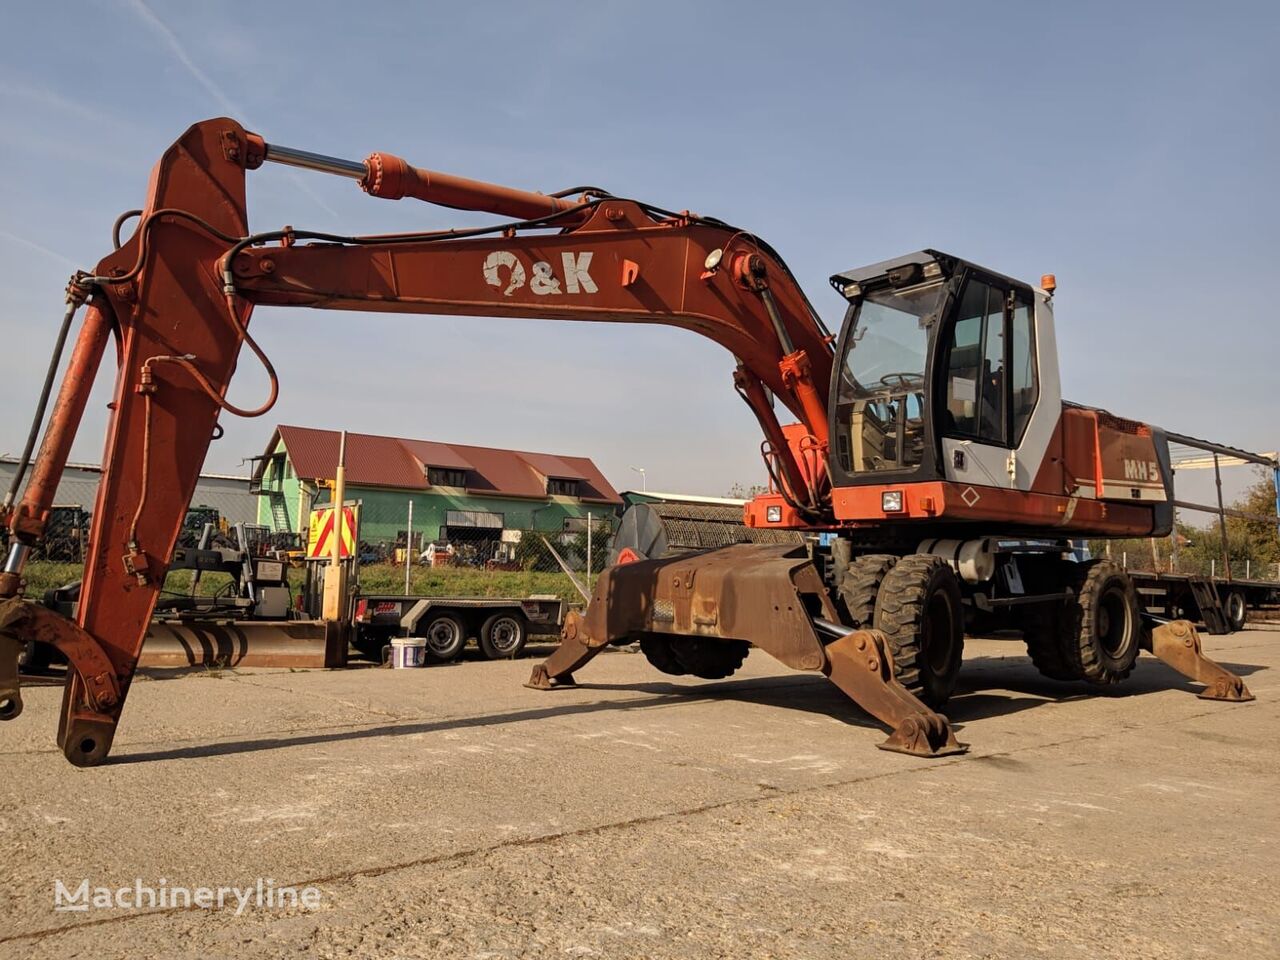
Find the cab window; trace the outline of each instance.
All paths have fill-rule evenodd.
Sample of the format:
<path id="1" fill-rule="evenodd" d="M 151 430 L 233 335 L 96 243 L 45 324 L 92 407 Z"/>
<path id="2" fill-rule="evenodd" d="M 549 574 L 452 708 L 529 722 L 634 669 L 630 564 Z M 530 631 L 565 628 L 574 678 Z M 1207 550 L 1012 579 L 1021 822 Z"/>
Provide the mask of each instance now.
<path id="1" fill-rule="evenodd" d="M 971 279 L 966 284 L 955 314 L 946 373 L 946 400 L 943 431 L 945 435 L 971 438 L 984 442 L 1003 445 L 1006 441 L 1006 408 L 1005 291 L 984 282 Z"/>
<path id="2" fill-rule="evenodd" d="M 1032 306 L 1030 300 L 1020 296 L 1015 300 L 1010 323 L 1010 363 L 1012 437 L 1015 445 L 1020 443 L 1038 399 L 1038 383 Z"/>

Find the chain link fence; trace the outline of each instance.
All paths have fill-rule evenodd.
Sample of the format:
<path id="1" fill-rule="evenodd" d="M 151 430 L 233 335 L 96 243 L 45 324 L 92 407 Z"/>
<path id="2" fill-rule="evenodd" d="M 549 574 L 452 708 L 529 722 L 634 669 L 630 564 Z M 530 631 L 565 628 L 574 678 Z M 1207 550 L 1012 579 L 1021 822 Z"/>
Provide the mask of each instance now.
<path id="1" fill-rule="evenodd" d="M 390 505 L 362 503 L 360 513 L 359 555 L 361 588 L 365 593 L 403 592 L 415 595 L 472 597 L 554 595 L 570 602 L 581 602 L 596 577 L 606 567 L 617 518 L 604 506 L 590 516 L 565 515 L 560 511 L 530 509 L 512 519 L 539 522 L 537 526 L 511 526 L 502 515 L 452 510 L 411 519 L 407 511 Z"/>

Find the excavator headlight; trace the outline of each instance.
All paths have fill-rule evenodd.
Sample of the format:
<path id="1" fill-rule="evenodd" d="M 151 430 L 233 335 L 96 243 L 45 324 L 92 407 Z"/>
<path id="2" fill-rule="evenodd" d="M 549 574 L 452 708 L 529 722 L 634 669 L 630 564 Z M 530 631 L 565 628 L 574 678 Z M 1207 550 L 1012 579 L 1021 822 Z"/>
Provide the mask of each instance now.
<path id="1" fill-rule="evenodd" d="M 766 507 L 766 520 L 770 523 L 780 523 L 782 519 L 782 507 L 779 505 L 771 505 Z"/>
<path id="2" fill-rule="evenodd" d="M 922 274 L 925 279 L 936 279 L 942 275 L 942 270 L 940 264 L 935 261 L 931 261 L 923 265 Z"/>
<path id="3" fill-rule="evenodd" d="M 715 271 L 719 266 L 723 257 L 724 251 L 721 247 L 711 251 L 706 257 L 704 261 L 704 268 L 708 271 Z"/>
<path id="4" fill-rule="evenodd" d="M 882 512 L 888 513 L 893 512 L 902 512 L 903 508 L 903 493 L 900 489 L 893 491 L 886 491 L 882 493 Z"/>

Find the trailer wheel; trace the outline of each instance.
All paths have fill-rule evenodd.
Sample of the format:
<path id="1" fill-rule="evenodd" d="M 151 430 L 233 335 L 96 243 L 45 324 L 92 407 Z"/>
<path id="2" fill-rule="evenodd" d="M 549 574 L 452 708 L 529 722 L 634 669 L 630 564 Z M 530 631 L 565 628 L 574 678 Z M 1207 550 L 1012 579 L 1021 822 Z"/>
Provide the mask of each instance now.
<path id="1" fill-rule="evenodd" d="M 1239 590 L 1231 590 L 1223 602 L 1223 608 L 1230 628 L 1233 633 L 1244 629 L 1247 619 L 1248 607 L 1246 598 L 1243 592 Z"/>
<path id="2" fill-rule="evenodd" d="M 678 636 L 671 638 L 671 649 L 677 661 L 691 674 L 702 679 L 716 680 L 728 678 L 741 667 L 749 652 L 750 646 L 745 640 L 724 640 L 693 636 Z"/>
<path id="3" fill-rule="evenodd" d="M 645 633 L 640 635 L 639 642 L 641 650 L 650 664 L 660 671 L 670 675 L 681 676 L 686 675 L 690 672 L 676 656 L 672 646 L 672 637 L 664 634 Z"/>
<path id="4" fill-rule="evenodd" d="M 1066 608 L 1060 622 L 1064 631 L 1064 648 L 1073 666 L 1078 668 L 1080 677 L 1094 684 L 1106 685 L 1118 683 L 1130 675 L 1140 650 L 1140 612 L 1135 587 L 1127 572 L 1111 561 L 1099 560 L 1091 563 L 1075 574 L 1074 581 L 1077 597 Z"/>
<path id="5" fill-rule="evenodd" d="M 955 572 L 942 558 L 928 555 L 912 555 L 900 559 L 885 576 L 876 600 L 874 626 L 885 634 L 894 658 L 895 676 L 902 685 L 933 707 L 941 707 L 954 691 L 963 655 L 963 616 L 960 588 Z"/>
<path id="6" fill-rule="evenodd" d="M 421 634 L 426 642 L 426 651 L 429 658 L 437 662 L 448 662 L 456 659 L 465 647 L 467 635 L 466 629 L 462 621 L 455 613 L 438 613 L 427 620 Z"/>
<path id="7" fill-rule="evenodd" d="M 839 596 L 845 607 L 852 625 L 859 628 L 869 628 L 873 627 L 876 599 L 885 577 L 897 562 L 899 558 L 893 555 L 872 554 L 855 558 L 849 565 L 839 586 Z"/>
<path id="8" fill-rule="evenodd" d="M 484 656 L 489 660 L 514 659 L 524 647 L 527 639 L 527 625 L 520 614 L 507 611 L 495 614 L 489 617 L 482 626 L 479 637 L 479 645 Z"/>

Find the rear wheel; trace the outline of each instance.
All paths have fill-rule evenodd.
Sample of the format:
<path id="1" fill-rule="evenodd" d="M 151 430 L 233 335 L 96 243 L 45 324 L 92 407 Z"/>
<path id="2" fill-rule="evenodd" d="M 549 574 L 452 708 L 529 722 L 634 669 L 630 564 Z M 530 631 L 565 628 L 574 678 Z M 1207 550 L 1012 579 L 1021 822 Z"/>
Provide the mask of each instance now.
<path id="1" fill-rule="evenodd" d="M 671 638 L 671 648 L 677 660 L 691 674 L 702 679 L 713 680 L 726 679 L 741 667 L 749 652 L 749 643 L 739 640 L 724 640 L 693 636 L 679 636 Z"/>
<path id="2" fill-rule="evenodd" d="M 680 661 L 676 656 L 671 643 L 672 637 L 664 634 L 648 634 L 642 634 L 639 640 L 641 650 L 650 664 L 660 671 L 670 675 L 681 676 L 686 675 L 690 672 Z"/>
<path id="3" fill-rule="evenodd" d="M 459 656 L 466 644 L 466 630 L 462 621 L 457 615 L 450 613 L 439 613 L 429 619 L 421 633 L 426 642 L 426 652 L 430 659 L 439 662 L 448 662 L 454 660 Z"/>
<path id="4" fill-rule="evenodd" d="M 1062 606 L 1056 603 L 1044 605 L 1026 613 L 1023 623 L 1023 634 L 1029 657 L 1039 672 L 1047 678 L 1060 681 L 1072 681 L 1081 679 L 1080 673 L 1073 665 L 1066 651 L 1061 626 L 1066 614 Z"/>
<path id="5" fill-rule="evenodd" d="M 943 705 L 954 690 L 963 655 L 963 616 L 959 583 L 953 570 L 942 558 L 924 555 L 911 555 L 900 559 L 884 577 L 875 605 L 874 626 L 885 634 L 893 655 L 896 679 L 933 708 Z"/>
<path id="6" fill-rule="evenodd" d="M 845 607 L 851 624 L 859 628 L 868 629 L 873 627 L 876 599 L 885 577 L 898 561 L 898 556 L 873 554 L 857 557 L 849 564 L 839 586 L 839 596 Z"/>
<path id="7" fill-rule="evenodd" d="M 1108 560 L 1099 560 L 1083 566 L 1074 576 L 1075 600 L 1068 604 L 1061 619 L 1065 653 L 1082 678 L 1095 684 L 1110 685 L 1124 680 L 1132 670 L 1139 652 L 1140 638 L 1140 614 L 1136 591 L 1130 576 L 1118 565 Z"/>
<path id="8" fill-rule="evenodd" d="M 1239 590 L 1230 590 L 1223 602 L 1223 607 L 1230 629 L 1234 632 L 1242 630 L 1247 622 L 1247 603 L 1244 593 Z"/>
<path id="9" fill-rule="evenodd" d="M 691 675 L 708 680 L 717 680 L 729 677 L 740 668 L 749 652 L 750 644 L 740 640 L 724 640 L 705 637 L 647 633 L 640 636 L 639 643 L 642 651 L 652 666 L 668 675 L 681 676 Z"/>
<path id="10" fill-rule="evenodd" d="M 489 617 L 482 626 L 479 638 L 480 649 L 486 658 L 492 660 L 516 658 L 524 647 L 527 639 L 527 626 L 522 616 L 517 613 L 501 612 Z"/>

